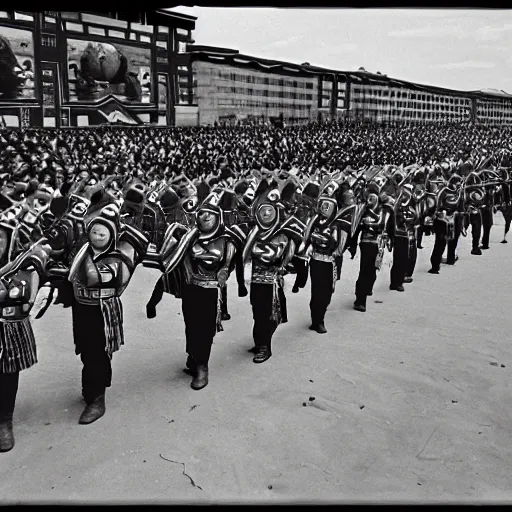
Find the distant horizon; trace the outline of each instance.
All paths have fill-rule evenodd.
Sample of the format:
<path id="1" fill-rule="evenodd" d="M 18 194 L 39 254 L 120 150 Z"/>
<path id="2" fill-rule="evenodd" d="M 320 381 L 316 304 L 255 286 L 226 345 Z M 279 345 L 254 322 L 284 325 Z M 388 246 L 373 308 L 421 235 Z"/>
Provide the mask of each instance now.
<path id="1" fill-rule="evenodd" d="M 338 8 L 325 9 L 247 8 L 218 8 L 177 6 L 166 10 L 197 16 L 196 27 L 193 33 L 195 44 L 233 49 L 250 56 L 297 64 L 308 62 L 313 66 L 341 71 L 357 71 L 361 66 L 369 73 L 380 73 L 394 79 L 464 92 L 488 90 L 509 95 L 512 90 L 512 78 L 506 67 L 512 65 L 512 55 L 509 49 L 512 38 L 512 11 L 508 9 L 499 10 L 471 9 L 360 9 Z"/>

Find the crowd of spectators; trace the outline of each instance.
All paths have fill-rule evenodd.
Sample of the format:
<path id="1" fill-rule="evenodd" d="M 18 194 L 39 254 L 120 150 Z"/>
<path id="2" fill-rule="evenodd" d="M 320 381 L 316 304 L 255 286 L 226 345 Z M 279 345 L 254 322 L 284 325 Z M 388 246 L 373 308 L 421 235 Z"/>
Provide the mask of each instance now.
<path id="1" fill-rule="evenodd" d="M 109 176 L 134 176 L 146 182 L 171 178 L 183 174 L 192 180 L 201 180 L 219 171 L 219 162 L 224 161 L 223 170 L 235 176 L 254 170 L 294 171 L 299 176 L 314 174 L 320 168 L 329 171 L 342 170 L 349 166 L 354 169 L 370 165 L 430 165 L 447 160 L 460 161 L 475 160 L 503 149 L 512 150 L 512 128 L 481 126 L 471 124 L 413 125 L 386 125 L 364 122 L 337 123 L 337 122 L 285 127 L 269 126 L 210 126 L 185 128 L 129 127 L 106 127 L 51 130 L 46 129 L 0 130 L 0 177 L 1 181 L 26 181 L 36 178 L 54 189 L 84 173 L 99 181 Z"/>

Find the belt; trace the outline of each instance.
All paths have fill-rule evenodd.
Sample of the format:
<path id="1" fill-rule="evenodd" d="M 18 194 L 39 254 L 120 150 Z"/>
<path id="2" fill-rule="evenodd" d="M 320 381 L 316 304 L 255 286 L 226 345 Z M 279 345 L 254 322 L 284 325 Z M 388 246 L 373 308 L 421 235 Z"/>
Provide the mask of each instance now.
<path id="1" fill-rule="evenodd" d="M 21 318 L 26 317 L 30 309 L 30 304 L 22 304 L 24 305 L 9 306 L 1 308 L 0 315 L 1 319 L 17 319 Z"/>
<path id="2" fill-rule="evenodd" d="M 311 258 L 318 261 L 327 262 L 332 262 L 334 261 L 334 257 L 332 254 L 330 255 L 323 254 L 315 251 L 313 251 L 311 255 Z"/>
<path id="3" fill-rule="evenodd" d="M 113 288 L 103 288 L 95 289 L 81 288 L 77 288 L 76 293 L 78 298 L 98 299 L 102 299 L 111 298 L 116 296 L 116 290 Z"/>

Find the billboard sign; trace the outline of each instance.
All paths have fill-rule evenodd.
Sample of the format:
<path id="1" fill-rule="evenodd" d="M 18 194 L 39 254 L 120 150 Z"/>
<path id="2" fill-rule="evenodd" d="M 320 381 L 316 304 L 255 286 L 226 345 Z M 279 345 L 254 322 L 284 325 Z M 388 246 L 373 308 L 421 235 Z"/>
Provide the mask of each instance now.
<path id="1" fill-rule="evenodd" d="M 90 102 L 97 102 L 109 95 L 113 95 L 118 100 L 125 103 L 151 103 L 151 49 L 125 45 L 116 43 L 96 42 L 86 40 L 68 39 L 67 43 L 68 57 L 68 69 L 69 101 Z"/>
<path id="2" fill-rule="evenodd" d="M 35 99 L 34 62 L 34 50 L 33 33 L 28 30 L 22 30 L 10 27 L 0 26 L 0 101 L 9 101 L 25 99 Z"/>

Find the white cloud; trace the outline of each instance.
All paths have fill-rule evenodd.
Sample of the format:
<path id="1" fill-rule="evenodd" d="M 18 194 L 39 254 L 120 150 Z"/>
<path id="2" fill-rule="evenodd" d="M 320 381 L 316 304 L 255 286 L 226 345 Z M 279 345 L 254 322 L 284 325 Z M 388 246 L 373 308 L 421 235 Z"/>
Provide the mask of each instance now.
<path id="1" fill-rule="evenodd" d="M 459 69 L 490 69 L 496 67 L 495 63 L 490 62 L 478 61 L 462 61 L 464 62 L 459 62 L 442 64 L 432 65 L 430 69 L 446 69 L 450 70 Z"/>
<path id="2" fill-rule="evenodd" d="M 289 46 L 294 43 L 298 42 L 301 38 L 302 37 L 296 36 L 291 36 L 289 38 L 272 42 L 266 45 L 264 45 L 264 48 L 283 48 Z"/>
<path id="3" fill-rule="evenodd" d="M 512 32 L 512 24 L 505 24 L 501 26 L 496 26 L 486 25 L 477 29 L 476 34 L 477 39 L 484 41 L 496 41 L 500 39 L 504 36 L 510 37 L 510 34 L 507 34 L 507 32 Z"/>
<path id="4" fill-rule="evenodd" d="M 388 32 L 388 37 L 401 38 L 427 38 L 451 36 L 463 37 L 465 34 L 461 27 L 455 26 L 447 26 L 440 25 L 436 26 L 425 26 Z"/>

